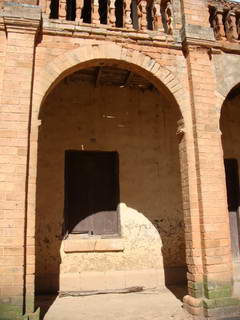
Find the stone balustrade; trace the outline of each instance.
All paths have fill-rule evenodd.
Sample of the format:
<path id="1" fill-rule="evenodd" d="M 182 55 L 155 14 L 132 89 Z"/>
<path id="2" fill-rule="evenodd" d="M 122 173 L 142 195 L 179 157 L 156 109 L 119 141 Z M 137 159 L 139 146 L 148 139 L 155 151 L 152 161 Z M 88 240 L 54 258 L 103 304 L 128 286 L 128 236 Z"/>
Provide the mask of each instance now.
<path id="1" fill-rule="evenodd" d="M 235 42 L 240 40 L 240 3 L 228 1 L 218 0 L 213 1 L 209 1 L 209 5 L 210 19 L 209 17 L 210 24 L 213 29 L 216 40 L 225 40 Z"/>
<path id="2" fill-rule="evenodd" d="M 110 0 L 40 0 L 40 4 L 44 13 L 51 19 L 55 19 L 75 21 L 82 24 L 107 25 L 111 27 L 132 29 L 141 30 L 149 30 L 162 31 L 168 34 L 173 34 L 173 19 L 172 0 Z"/>

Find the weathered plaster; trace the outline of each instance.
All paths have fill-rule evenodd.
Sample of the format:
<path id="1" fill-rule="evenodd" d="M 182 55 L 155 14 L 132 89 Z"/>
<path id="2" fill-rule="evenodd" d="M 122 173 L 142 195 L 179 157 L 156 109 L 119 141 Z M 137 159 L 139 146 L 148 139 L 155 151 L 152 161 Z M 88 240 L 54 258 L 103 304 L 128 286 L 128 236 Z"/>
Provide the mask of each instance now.
<path id="1" fill-rule="evenodd" d="M 240 176 L 240 118 L 240 106 L 239 95 L 232 100 L 226 99 L 223 105 L 220 124 L 222 133 L 222 141 L 224 156 L 224 158 L 232 158 L 237 159 L 238 163 L 239 173 L 239 178 Z M 240 295 L 239 291 L 240 285 L 240 261 L 235 259 L 234 264 L 234 290 L 236 295 Z M 236 229 L 238 228 L 236 225 Z"/>
<path id="2" fill-rule="evenodd" d="M 215 69 L 216 74 L 217 90 L 223 97 L 226 97 L 230 90 L 238 84 L 239 84 L 240 80 L 239 56 L 240 55 L 234 54 L 230 54 L 224 53 L 226 54 L 221 54 L 213 55 L 213 58 Z"/>
<path id="3" fill-rule="evenodd" d="M 122 271 L 135 273 L 145 269 L 145 277 L 149 271 L 159 270 L 159 274 L 149 286 L 164 285 L 163 264 L 165 269 L 172 268 L 178 272 L 178 267 L 184 267 L 185 263 L 184 253 L 183 218 L 181 203 L 181 192 L 178 153 L 178 146 L 176 138 L 176 130 L 178 117 L 175 109 L 167 103 L 163 97 L 156 91 L 144 91 L 135 89 L 111 87 L 103 87 L 97 88 L 86 83 L 62 81 L 50 94 L 42 107 L 40 115 L 42 122 L 39 133 L 37 194 L 37 269 L 37 290 L 54 290 L 60 272 L 60 280 L 67 276 L 72 275 L 94 272 Z M 124 250 L 120 252 L 108 252 L 68 253 L 60 252 L 62 237 L 64 194 L 64 153 L 66 149 L 118 151 L 120 162 L 120 200 L 121 237 L 124 242 Z"/>

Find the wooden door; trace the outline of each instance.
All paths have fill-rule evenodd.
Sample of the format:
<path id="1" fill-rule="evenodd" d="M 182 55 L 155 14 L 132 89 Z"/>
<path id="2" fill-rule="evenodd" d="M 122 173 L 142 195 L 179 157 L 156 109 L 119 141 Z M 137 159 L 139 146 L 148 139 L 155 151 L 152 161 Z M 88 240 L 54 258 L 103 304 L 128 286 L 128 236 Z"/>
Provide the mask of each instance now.
<path id="1" fill-rule="evenodd" d="M 65 216 L 67 227 L 69 232 L 93 235 L 101 235 L 118 234 L 119 226 L 118 222 L 117 207 L 119 200 L 118 162 L 118 156 L 116 152 L 100 152 L 78 151 L 67 151 L 65 158 Z"/>

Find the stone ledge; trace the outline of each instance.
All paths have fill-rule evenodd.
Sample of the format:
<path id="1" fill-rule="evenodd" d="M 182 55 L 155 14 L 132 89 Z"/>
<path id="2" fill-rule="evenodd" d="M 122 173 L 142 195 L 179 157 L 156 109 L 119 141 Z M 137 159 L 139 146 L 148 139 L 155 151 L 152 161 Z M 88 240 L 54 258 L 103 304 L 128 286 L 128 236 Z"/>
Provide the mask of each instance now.
<path id="1" fill-rule="evenodd" d="M 164 269 L 144 269 L 142 270 L 126 270 L 118 271 L 120 270 L 106 271 L 93 271 L 73 272 L 61 273 L 59 281 L 59 291 L 77 291 L 81 290 L 85 291 L 92 290 L 117 289 L 123 289 L 129 287 L 137 286 L 141 286 L 145 288 L 159 288 L 163 286 L 164 280 Z"/>
<path id="2" fill-rule="evenodd" d="M 205 27 L 198 25 L 196 25 L 186 24 L 184 28 L 182 28 L 181 32 L 182 42 L 199 42 L 199 43 L 203 42 L 211 44 L 211 47 L 215 42 L 215 38 L 213 33 L 213 29 L 210 27 Z"/>
<path id="3" fill-rule="evenodd" d="M 6 28 L 7 32 L 15 32 L 27 34 L 28 33 L 35 34 L 39 30 L 41 19 L 41 11 L 39 6 L 24 4 L 12 2 L 5 2 L 3 9 L 0 13 L 1 25 L 2 30 Z"/>
<path id="4" fill-rule="evenodd" d="M 78 237 L 74 238 L 74 235 L 70 235 L 72 236 L 63 241 L 65 242 L 64 243 L 63 248 L 65 253 L 78 252 L 115 252 L 124 251 L 124 243 L 123 239 L 118 238 L 104 239 L 99 238 L 97 239 L 79 239 Z"/>
<path id="5" fill-rule="evenodd" d="M 5 17 L 9 17 L 17 19 L 39 20 L 41 19 L 41 10 L 39 6 L 25 4 L 12 2 L 5 2 L 3 12 L 1 12 L 1 15 Z"/>
<path id="6" fill-rule="evenodd" d="M 129 43 L 130 40 L 134 43 L 138 43 L 140 41 L 144 41 L 144 45 L 154 46 L 158 46 L 170 48 L 181 49 L 181 43 L 180 34 L 178 30 L 174 33 L 174 38 L 172 35 L 168 35 L 162 31 L 157 32 L 155 31 L 137 31 L 133 29 L 119 28 L 106 25 L 99 25 L 79 23 L 78 21 L 69 21 L 58 19 L 49 19 L 45 16 L 43 16 L 42 32 L 45 34 L 75 37 L 76 38 L 86 38 L 90 39 L 96 37 L 101 37 L 106 40 L 109 38 L 110 41 L 119 42 L 124 42 Z"/>

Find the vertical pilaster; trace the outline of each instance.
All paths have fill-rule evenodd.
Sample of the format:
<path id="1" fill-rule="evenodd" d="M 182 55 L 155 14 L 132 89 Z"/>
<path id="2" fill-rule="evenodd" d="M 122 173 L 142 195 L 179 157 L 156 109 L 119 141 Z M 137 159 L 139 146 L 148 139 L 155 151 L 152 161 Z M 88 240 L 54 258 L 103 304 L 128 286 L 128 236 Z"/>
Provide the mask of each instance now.
<path id="1" fill-rule="evenodd" d="M 31 108 L 32 78 L 33 72 L 35 45 L 35 41 L 40 22 L 40 7 L 17 4 L 5 4 L 3 15 L 3 21 L 5 28 L 7 38 L 5 52 L 5 65 L 3 71 L 2 90 L 0 116 L 0 151 L 2 179 L 0 184 L 1 192 L 0 206 L 2 211 L 0 225 L 0 247 L 3 254 L 0 259 L 0 266 L 3 272 L 0 272 L 1 281 L 0 304 L 0 319 L 19 319 L 27 312 L 33 312 L 34 285 L 34 277 L 32 273 L 27 270 L 27 259 L 34 256 L 34 243 L 27 240 L 27 212 L 26 208 L 28 167 L 29 131 Z"/>
<path id="2" fill-rule="evenodd" d="M 193 135 L 191 126 L 189 123 L 187 128 L 185 127 L 184 120 L 182 119 L 178 121 L 177 135 L 179 146 L 179 154 L 181 175 L 182 191 L 183 204 L 185 233 L 186 253 L 186 259 L 188 270 L 187 275 L 189 295 L 184 297 L 184 302 L 190 312 L 195 315 L 200 315 L 202 311 L 203 279 L 202 245 L 201 238 L 200 215 L 198 196 L 198 191 L 196 169 L 195 152 Z"/>
<path id="3" fill-rule="evenodd" d="M 194 0 L 196 1 L 188 0 L 181 0 L 182 10 L 183 21 L 185 25 L 185 28 L 189 26 L 189 27 L 194 26 L 209 27 L 209 17 L 207 4 L 207 0 Z"/>

